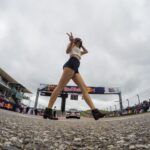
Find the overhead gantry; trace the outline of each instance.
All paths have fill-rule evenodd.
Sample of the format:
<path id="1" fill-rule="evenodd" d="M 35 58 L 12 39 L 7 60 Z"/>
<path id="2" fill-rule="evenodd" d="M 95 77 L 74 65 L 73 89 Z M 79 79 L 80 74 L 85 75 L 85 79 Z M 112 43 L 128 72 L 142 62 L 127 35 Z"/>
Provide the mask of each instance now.
<path id="1" fill-rule="evenodd" d="M 119 99 L 120 108 L 120 112 L 121 114 L 123 110 L 122 99 L 121 90 L 120 92 L 119 88 L 115 88 L 99 87 L 87 87 L 87 90 L 89 94 L 103 94 L 108 95 L 113 94 L 118 95 Z M 61 104 L 61 109 L 62 113 L 65 112 L 66 99 L 68 98 L 68 94 L 74 94 L 78 95 L 82 94 L 82 93 L 79 87 L 75 86 L 66 86 L 59 95 L 58 97 L 60 97 L 62 99 Z M 37 90 L 35 102 L 34 107 L 35 110 L 37 108 L 39 95 L 44 96 L 51 96 L 51 95 L 53 91 L 56 87 L 58 85 L 41 84 L 42 87 L 38 88 Z"/>

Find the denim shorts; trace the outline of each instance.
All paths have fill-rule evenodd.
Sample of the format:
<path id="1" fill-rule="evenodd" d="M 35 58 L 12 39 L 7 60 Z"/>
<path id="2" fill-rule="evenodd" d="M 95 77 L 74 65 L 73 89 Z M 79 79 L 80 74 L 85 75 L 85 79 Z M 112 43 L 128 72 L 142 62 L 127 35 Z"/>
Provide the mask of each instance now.
<path id="1" fill-rule="evenodd" d="M 63 66 L 63 68 L 66 67 L 70 68 L 76 72 L 74 73 L 79 73 L 78 69 L 80 65 L 80 61 L 76 58 L 75 57 L 71 57 Z"/>

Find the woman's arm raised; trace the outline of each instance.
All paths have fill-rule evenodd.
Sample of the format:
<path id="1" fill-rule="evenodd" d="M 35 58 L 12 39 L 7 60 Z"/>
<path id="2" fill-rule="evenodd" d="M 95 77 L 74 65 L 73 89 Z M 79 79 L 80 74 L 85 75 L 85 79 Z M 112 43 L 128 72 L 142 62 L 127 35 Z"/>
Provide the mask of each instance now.
<path id="1" fill-rule="evenodd" d="M 67 54 L 70 53 L 71 50 L 73 46 L 74 42 L 72 40 L 68 45 L 66 51 Z"/>
<path id="2" fill-rule="evenodd" d="M 68 46 L 67 47 L 66 52 L 67 54 L 70 53 L 71 50 L 73 46 L 74 42 L 74 40 L 72 32 L 69 33 L 71 34 L 67 33 L 67 34 L 69 37 L 70 42 Z"/>

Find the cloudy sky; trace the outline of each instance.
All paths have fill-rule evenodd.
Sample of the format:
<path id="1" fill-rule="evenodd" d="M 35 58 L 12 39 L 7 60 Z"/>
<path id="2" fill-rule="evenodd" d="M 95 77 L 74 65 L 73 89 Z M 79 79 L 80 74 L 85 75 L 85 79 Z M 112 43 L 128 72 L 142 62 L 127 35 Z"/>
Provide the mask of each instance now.
<path id="1" fill-rule="evenodd" d="M 140 95 L 141 101 L 150 97 L 150 58 L 150 29 L 150 1 L 148 0 L 84 0 L 43 0 L 0 0 L 0 67 L 3 69 L 15 79 L 33 92 L 30 105 L 34 104 L 36 90 L 41 83 L 57 84 L 62 73 L 62 67 L 69 56 L 65 54 L 66 45 L 68 44 L 68 37 L 66 36 L 66 32 L 73 32 L 74 36 L 82 38 L 84 46 L 88 49 L 89 53 L 83 57 L 81 61 L 80 72 L 88 86 L 120 87 L 122 94 L 124 108 L 127 106 L 127 97 L 130 101 L 130 105 L 134 105 L 138 102 L 136 94 Z M 118 98 L 115 94 L 111 96 L 101 95 L 96 96 L 92 97 L 96 106 L 101 109 L 110 109 L 111 105 L 113 110 L 115 104 L 119 109 Z M 67 100 L 66 109 L 74 107 L 80 109 L 87 109 L 89 108 L 80 96 L 79 101 Z M 49 97 L 40 97 L 39 102 L 39 106 L 47 106 Z M 55 104 L 59 110 L 61 102 L 59 98 Z M 72 81 L 68 85 L 75 85 Z"/>

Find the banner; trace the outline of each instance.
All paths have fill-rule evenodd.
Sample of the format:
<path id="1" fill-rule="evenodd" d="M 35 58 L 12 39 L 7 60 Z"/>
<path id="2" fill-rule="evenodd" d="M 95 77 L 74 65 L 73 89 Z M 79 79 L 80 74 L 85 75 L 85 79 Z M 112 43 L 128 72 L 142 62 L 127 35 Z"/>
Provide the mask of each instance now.
<path id="1" fill-rule="evenodd" d="M 121 91 L 117 88 L 113 88 L 101 87 L 87 87 L 87 92 L 90 94 L 116 94 L 120 92 Z M 68 93 L 66 94 L 72 93 L 81 94 L 82 92 L 80 88 L 76 86 L 67 86 L 63 89 L 62 93 Z M 43 96 L 47 96 L 51 95 L 51 94 L 56 87 L 58 85 L 49 85 L 45 86 L 43 89 L 39 90 L 41 91 L 41 95 Z"/>
<path id="2" fill-rule="evenodd" d="M 63 89 L 62 93 L 74 93 L 81 94 L 82 92 L 80 88 L 76 86 L 67 86 Z M 87 92 L 90 94 L 104 94 L 104 87 L 87 87 Z M 57 85 L 46 85 L 48 86 L 44 86 L 44 87 L 40 89 L 41 93 L 48 92 L 48 93 L 52 93 L 54 89 L 55 89 Z"/>
<path id="3" fill-rule="evenodd" d="M 103 93 L 108 94 L 115 94 L 120 93 L 120 89 L 118 88 L 113 88 L 105 87 L 105 92 Z"/>
<path id="4" fill-rule="evenodd" d="M 71 94 L 71 95 L 70 99 L 73 100 L 78 100 L 78 94 Z"/>

